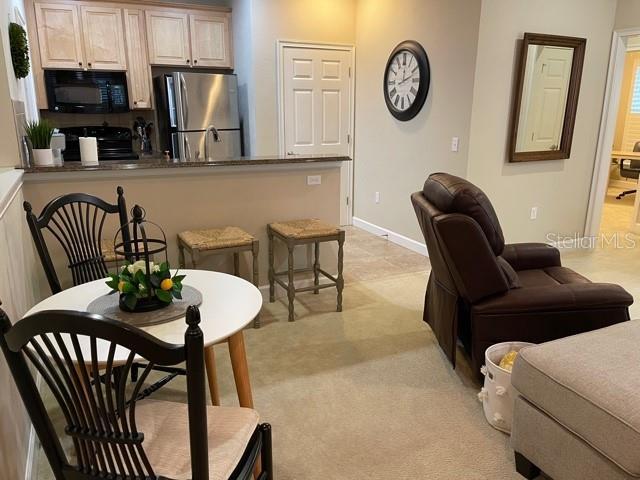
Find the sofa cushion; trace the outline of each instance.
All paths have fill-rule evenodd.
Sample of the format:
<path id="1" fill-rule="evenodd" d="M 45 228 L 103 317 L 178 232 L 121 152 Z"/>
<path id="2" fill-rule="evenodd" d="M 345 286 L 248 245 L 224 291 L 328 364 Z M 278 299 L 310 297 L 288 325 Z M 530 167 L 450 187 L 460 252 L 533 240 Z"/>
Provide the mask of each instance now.
<path id="1" fill-rule="evenodd" d="M 513 369 L 512 384 L 522 396 L 631 475 L 640 477 L 640 397 L 638 393 L 640 389 L 640 321 L 630 321 L 582 334 L 557 340 L 521 350 Z"/>
<path id="2" fill-rule="evenodd" d="M 520 288 L 523 286 L 519 278 L 517 273 L 509 263 L 501 256 L 497 256 L 496 260 L 507 282 L 509 289 Z"/>
<path id="3" fill-rule="evenodd" d="M 505 245 L 503 233 L 495 211 L 491 203 L 483 191 L 471 183 L 461 178 L 445 173 L 434 173 L 429 176 L 425 182 L 423 189 L 423 193 L 427 200 L 444 213 L 458 213 L 470 216 L 480 225 L 495 255 L 501 255 Z"/>

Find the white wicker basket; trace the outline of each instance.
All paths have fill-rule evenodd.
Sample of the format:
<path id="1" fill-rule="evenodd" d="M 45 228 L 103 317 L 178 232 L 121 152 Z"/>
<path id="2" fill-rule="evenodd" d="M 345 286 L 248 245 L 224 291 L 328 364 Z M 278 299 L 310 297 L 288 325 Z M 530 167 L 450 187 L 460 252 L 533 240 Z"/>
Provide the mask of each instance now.
<path id="1" fill-rule="evenodd" d="M 511 429 L 513 409 L 513 404 L 515 397 L 511 384 L 511 372 L 499 367 L 500 361 L 505 354 L 512 350 L 518 351 L 523 348 L 534 344 L 523 342 L 504 342 L 489 347 L 485 353 L 485 364 L 482 368 L 482 372 L 485 377 L 484 386 L 478 394 L 478 398 L 482 402 L 486 419 L 493 427 L 506 433 L 510 433 Z"/>

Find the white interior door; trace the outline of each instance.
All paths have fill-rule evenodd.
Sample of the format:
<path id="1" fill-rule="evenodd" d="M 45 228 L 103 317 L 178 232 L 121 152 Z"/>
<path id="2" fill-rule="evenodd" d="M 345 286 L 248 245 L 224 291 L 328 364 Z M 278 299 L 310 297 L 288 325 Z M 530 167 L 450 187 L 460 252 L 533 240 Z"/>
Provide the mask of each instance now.
<path id="1" fill-rule="evenodd" d="M 565 111 L 573 54 L 573 49 L 544 46 L 539 48 L 534 68 L 532 83 L 531 101 L 526 124 L 525 146 L 524 150 L 529 151 L 559 150 Z"/>
<path id="2" fill-rule="evenodd" d="M 351 156 L 352 129 L 352 81 L 351 77 L 353 57 L 352 49 L 347 46 L 343 49 L 287 45 L 281 49 L 281 91 L 282 95 L 281 148 L 287 155 L 311 154 L 325 154 Z M 350 207 L 352 161 L 342 167 L 341 222 L 346 224 L 351 222 Z"/>

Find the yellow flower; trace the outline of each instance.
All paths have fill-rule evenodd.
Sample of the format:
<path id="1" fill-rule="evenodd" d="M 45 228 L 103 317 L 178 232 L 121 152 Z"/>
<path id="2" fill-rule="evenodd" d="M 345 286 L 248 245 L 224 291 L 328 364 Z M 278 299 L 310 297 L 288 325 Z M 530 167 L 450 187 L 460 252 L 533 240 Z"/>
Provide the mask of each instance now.
<path id="1" fill-rule="evenodd" d="M 172 279 L 168 278 L 163 280 L 162 281 L 160 285 L 160 286 L 162 290 L 167 291 L 171 290 L 173 287 L 173 283 Z"/>

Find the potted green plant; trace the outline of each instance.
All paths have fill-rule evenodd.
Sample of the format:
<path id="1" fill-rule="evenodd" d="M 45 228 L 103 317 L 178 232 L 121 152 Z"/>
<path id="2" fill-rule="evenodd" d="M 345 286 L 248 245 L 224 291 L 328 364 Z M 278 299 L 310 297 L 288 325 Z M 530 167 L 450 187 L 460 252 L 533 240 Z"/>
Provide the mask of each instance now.
<path id="1" fill-rule="evenodd" d="M 45 119 L 37 121 L 27 122 L 25 126 L 25 132 L 31 146 L 33 163 L 38 166 L 52 166 L 54 162 L 51 146 L 51 141 L 54 129 L 49 121 Z"/>

